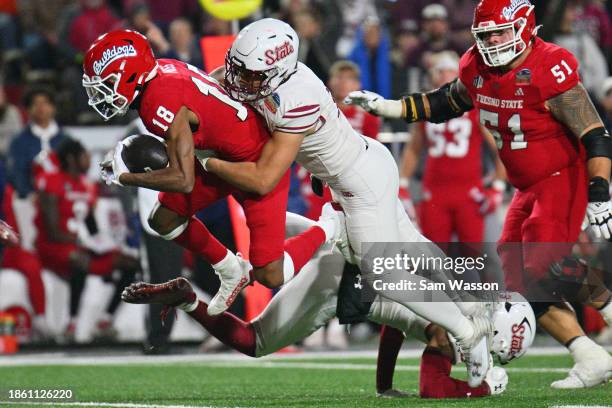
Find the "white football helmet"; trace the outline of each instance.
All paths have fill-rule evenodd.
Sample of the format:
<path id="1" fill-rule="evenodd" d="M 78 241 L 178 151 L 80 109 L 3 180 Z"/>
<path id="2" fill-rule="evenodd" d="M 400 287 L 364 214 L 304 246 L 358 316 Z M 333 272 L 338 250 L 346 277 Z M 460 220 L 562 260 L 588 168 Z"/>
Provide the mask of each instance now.
<path id="1" fill-rule="evenodd" d="M 516 292 L 504 293 L 493 316 L 494 324 L 494 335 L 492 341 L 491 351 L 497 358 L 500 364 L 506 364 L 512 360 L 521 357 L 532 344 L 535 336 L 536 328 L 536 321 L 534 313 L 529 303 L 523 296 Z"/>
<path id="2" fill-rule="evenodd" d="M 271 95 L 278 87 L 282 83 L 290 77 L 297 69 L 299 41 L 297 33 L 287 24 L 279 20 L 271 18 L 265 18 L 249 24 L 240 31 L 227 54 L 225 62 L 225 85 L 227 90 L 233 98 L 240 101 L 251 102 Z"/>

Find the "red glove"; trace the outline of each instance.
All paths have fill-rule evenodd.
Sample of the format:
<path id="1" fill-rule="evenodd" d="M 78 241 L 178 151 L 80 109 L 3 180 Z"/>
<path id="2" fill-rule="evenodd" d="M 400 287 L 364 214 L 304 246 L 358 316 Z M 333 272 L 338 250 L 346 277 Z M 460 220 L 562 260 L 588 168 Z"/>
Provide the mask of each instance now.
<path id="1" fill-rule="evenodd" d="M 490 186 L 485 188 L 484 191 L 477 187 L 472 188 L 469 193 L 471 197 L 479 206 L 479 212 L 483 215 L 487 215 L 495 212 L 503 200 L 503 194 L 505 190 L 505 183 L 500 180 L 496 180 Z"/>

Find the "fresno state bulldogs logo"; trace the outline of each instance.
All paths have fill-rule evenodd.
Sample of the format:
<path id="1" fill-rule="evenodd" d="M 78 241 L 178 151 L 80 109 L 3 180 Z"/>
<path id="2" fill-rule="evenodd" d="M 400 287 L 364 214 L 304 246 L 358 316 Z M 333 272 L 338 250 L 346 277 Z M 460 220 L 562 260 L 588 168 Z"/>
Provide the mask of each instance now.
<path id="1" fill-rule="evenodd" d="M 135 48 L 131 43 L 127 45 L 119 46 L 114 46 L 105 50 L 102 54 L 101 58 L 93 63 L 93 70 L 96 75 L 100 75 L 108 65 L 119 58 L 126 57 L 132 57 L 137 55 Z"/>
<path id="2" fill-rule="evenodd" d="M 264 54 L 265 56 L 265 62 L 267 65 L 271 65 L 278 61 L 282 60 L 294 52 L 294 49 L 292 45 L 288 40 L 281 45 L 273 49 L 266 50 Z"/>
<path id="3" fill-rule="evenodd" d="M 502 10 L 502 14 L 506 20 L 509 20 L 513 19 L 518 10 L 519 10 L 525 7 L 530 7 L 531 3 L 527 0 L 512 0 L 509 6 L 503 8 Z"/>

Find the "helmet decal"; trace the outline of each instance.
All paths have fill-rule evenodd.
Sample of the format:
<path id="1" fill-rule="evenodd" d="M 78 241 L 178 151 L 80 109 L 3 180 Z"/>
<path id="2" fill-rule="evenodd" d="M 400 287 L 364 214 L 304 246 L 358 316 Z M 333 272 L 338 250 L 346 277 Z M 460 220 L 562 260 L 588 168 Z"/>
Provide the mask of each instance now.
<path id="1" fill-rule="evenodd" d="M 512 20 L 515 16 L 518 11 L 524 7 L 531 7 L 531 4 L 529 0 L 512 0 L 509 6 L 502 8 L 502 15 L 508 20 Z"/>
<path id="2" fill-rule="evenodd" d="M 124 46 L 114 46 L 108 49 L 103 52 L 101 58 L 93 62 L 93 69 L 96 75 L 100 75 L 109 64 L 118 59 L 124 57 L 133 57 L 138 55 L 132 43 Z"/>
<path id="3" fill-rule="evenodd" d="M 269 49 L 265 51 L 264 56 L 265 54 L 266 60 L 265 61 L 267 65 L 272 65 L 277 62 L 287 57 L 295 51 L 293 46 L 289 41 L 285 41 L 281 46 L 278 46 L 273 49 Z"/>

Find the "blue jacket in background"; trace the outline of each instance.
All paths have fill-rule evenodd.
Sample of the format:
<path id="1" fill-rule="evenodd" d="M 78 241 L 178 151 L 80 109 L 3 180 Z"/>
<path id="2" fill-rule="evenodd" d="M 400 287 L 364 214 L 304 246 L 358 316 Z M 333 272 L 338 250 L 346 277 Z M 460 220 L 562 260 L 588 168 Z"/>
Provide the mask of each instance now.
<path id="1" fill-rule="evenodd" d="M 7 181 L 12 185 L 20 198 L 25 198 L 28 194 L 34 190 L 32 175 L 32 164 L 35 158 L 42 149 L 41 140 L 31 132 L 31 125 L 28 125 L 19 133 L 11 143 L 6 162 Z M 52 149 L 56 149 L 60 143 L 68 137 L 60 127 L 58 134 L 50 139 L 50 145 Z"/>
<path id="2" fill-rule="evenodd" d="M 362 89 L 369 90 L 377 93 L 387 99 L 391 98 L 391 73 L 390 50 L 390 43 L 389 36 L 386 30 L 381 28 L 380 42 L 376 52 L 375 59 L 371 59 L 364 41 L 364 35 L 363 28 L 359 28 L 356 34 L 356 39 L 354 49 L 347 58 L 359 66 L 361 73 L 361 85 Z"/>

